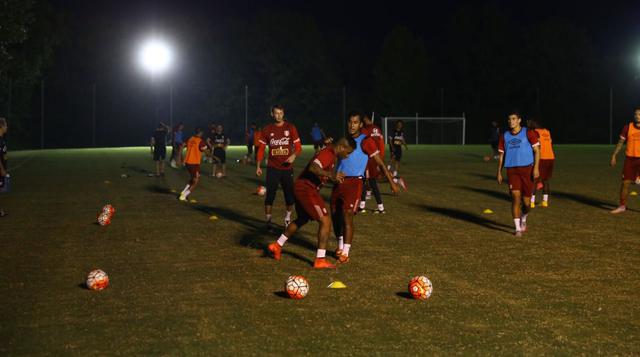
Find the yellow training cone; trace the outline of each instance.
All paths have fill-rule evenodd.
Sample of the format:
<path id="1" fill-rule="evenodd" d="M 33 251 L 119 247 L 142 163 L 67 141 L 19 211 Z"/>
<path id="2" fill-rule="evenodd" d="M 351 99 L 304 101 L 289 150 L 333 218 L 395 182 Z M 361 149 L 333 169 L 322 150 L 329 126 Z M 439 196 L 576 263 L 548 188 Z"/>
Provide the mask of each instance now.
<path id="1" fill-rule="evenodd" d="M 328 288 L 337 289 L 346 288 L 347 286 L 345 284 L 340 281 L 335 281 L 328 285 Z"/>
<path id="2" fill-rule="evenodd" d="M 198 202 L 194 199 L 192 199 L 188 202 L 192 203 L 196 203 Z"/>
<path id="3" fill-rule="evenodd" d="M 218 219 L 218 217 L 214 215 L 213 215 L 209 217 L 209 220 L 214 221 Z"/>
<path id="4" fill-rule="evenodd" d="M 104 182 L 105 184 L 109 184 L 112 183 L 108 180 L 105 180 Z"/>
<path id="5" fill-rule="evenodd" d="M 171 189 L 170 192 L 172 193 L 176 193 L 178 192 L 174 189 Z"/>
<path id="6" fill-rule="evenodd" d="M 486 209 L 482 212 L 485 214 L 490 214 L 494 213 L 492 210 L 487 208 L 488 209 Z"/>
<path id="7" fill-rule="evenodd" d="M 629 193 L 631 194 L 629 195 L 633 196 L 637 196 L 639 194 L 635 191 L 633 191 Z"/>

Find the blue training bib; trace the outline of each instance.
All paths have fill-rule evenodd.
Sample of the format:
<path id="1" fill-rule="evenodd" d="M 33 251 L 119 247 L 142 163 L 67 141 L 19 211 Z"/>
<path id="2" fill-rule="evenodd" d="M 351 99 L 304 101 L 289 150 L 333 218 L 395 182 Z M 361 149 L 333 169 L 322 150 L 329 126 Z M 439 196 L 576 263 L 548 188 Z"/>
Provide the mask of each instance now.
<path id="1" fill-rule="evenodd" d="M 353 140 L 357 141 L 356 142 L 356 149 L 345 159 L 339 161 L 337 172 L 343 172 L 346 176 L 351 177 L 364 176 L 367 164 L 369 158 L 367 154 L 362 150 L 361 145 L 362 141 L 366 138 L 366 135 L 362 134 Z"/>
<path id="2" fill-rule="evenodd" d="M 504 136 L 505 154 L 505 161 L 504 168 L 529 166 L 534 163 L 534 155 L 532 145 L 527 136 L 527 127 L 522 127 L 519 133 L 513 135 L 510 131 L 506 131 L 503 135 Z"/>

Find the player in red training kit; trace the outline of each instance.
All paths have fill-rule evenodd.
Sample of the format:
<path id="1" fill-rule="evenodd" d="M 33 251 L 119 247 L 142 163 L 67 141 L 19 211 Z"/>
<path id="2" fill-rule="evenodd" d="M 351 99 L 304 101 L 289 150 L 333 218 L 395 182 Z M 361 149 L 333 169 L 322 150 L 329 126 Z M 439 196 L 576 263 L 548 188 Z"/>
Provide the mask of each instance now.
<path id="1" fill-rule="evenodd" d="M 640 107 L 636 107 L 634 114 L 634 120 L 626 125 L 620 133 L 620 137 L 610 161 L 611 168 L 615 166 L 617 162 L 616 157 L 626 141 L 625 159 L 622 176 L 622 182 L 620 188 L 620 203 L 618 207 L 610 212 L 616 214 L 626 211 L 626 201 L 630 184 L 640 176 Z"/>
<path id="2" fill-rule="evenodd" d="M 379 166 L 375 159 L 369 158 L 366 169 L 364 182 L 367 183 L 370 190 L 362 190 L 362 192 L 359 209 L 359 213 L 366 213 L 366 199 L 373 192 L 377 205 L 377 209 L 373 211 L 374 214 L 385 213 L 385 210 L 377 181 L 381 174 Z M 377 146 L 380 158 L 384 161 L 384 155 L 385 149 L 384 138 L 381 130 L 378 126 L 374 124 L 372 119 L 368 114 L 363 114 L 363 127 L 361 131 L 364 134 L 373 139 Z"/>
<path id="3" fill-rule="evenodd" d="M 314 268 L 335 268 L 335 266 L 326 261 L 326 254 L 327 242 L 331 229 L 331 219 L 319 190 L 329 179 L 335 182 L 342 182 L 345 173 L 334 172 L 336 158 L 345 159 L 356 147 L 356 142 L 351 138 L 342 138 L 333 145 L 326 146 L 313 157 L 295 182 L 294 187 L 297 218 L 287 226 L 276 242 L 269 244 L 268 249 L 276 260 L 280 260 L 282 247 L 293 234 L 310 220 L 315 220 L 319 222 L 318 237 L 318 246 L 316 258 L 314 262 Z"/>
<path id="4" fill-rule="evenodd" d="M 284 221 L 286 227 L 291 221 L 291 213 L 295 202 L 293 188 L 293 163 L 302 150 L 301 141 L 295 126 L 284 119 L 284 108 L 280 105 L 274 105 L 271 110 L 271 114 L 275 122 L 264 127 L 262 131 L 257 152 L 256 175 L 261 176 L 262 174 L 261 163 L 264 157 L 265 146 L 269 146 L 269 153 L 267 165 L 266 186 L 265 211 L 267 230 L 271 230 L 272 207 L 277 191 L 279 185 L 281 185 L 284 193 L 286 208 L 286 213 Z"/>

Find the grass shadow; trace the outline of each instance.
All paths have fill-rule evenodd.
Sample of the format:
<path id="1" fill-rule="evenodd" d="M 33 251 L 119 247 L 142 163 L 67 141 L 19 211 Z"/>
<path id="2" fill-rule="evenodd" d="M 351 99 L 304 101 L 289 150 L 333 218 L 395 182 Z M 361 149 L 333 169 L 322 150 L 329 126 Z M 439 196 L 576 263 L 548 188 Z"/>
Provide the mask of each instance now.
<path id="1" fill-rule="evenodd" d="M 461 221 L 478 225 L 489 229 L 511 233 L 512 233 L 512 227 L 486 218 L 473 213 L 467 212 L 461 210 L 449 208 L 424 205 L 413 205 L 424 210 Z"/>
<path id="2" fill-rule="evenodd" d="M 558 198 L 571 200 L 576 202 L 597 208 L 605 210 L 610 210 L 616 208 L 617 206 L 591 197 L 579 194 L 564 192 L 552 191 L 551 194 Z"/>
<path id="3" fill-rule="evenodd" d="M 510 201 L 511 199 L 509 193 L 507 192 L 502 191 L 502 192 L 494 190 L 465 186 L 455 186 L 455 189 L 456 188 L 472 192 L 483 194 L 483 195 L 502 200 Z"/>
<path id="4" fill-rule="evenodd" d="M 265 181 L 264 176 L 262 177 L 258 177 L 254 175 L 255 176 L 242 176 L 243 179 L 248 182 L 256 186 L 263 186 L 265 185 Z"/>
<path id="5" fill-rule="evenodd" d="M 466 173 L 470 176 L 474 176 L 475 177 L 484 179 L 492 181 L 496 181 L 496 176 L 494 175 L 485 174 L 474 172 L 473 172 Z"/>
<path id="6" fill-rule="evenodd" d="M 399 297 L 406 299 L 413 300 L 413 297 L 408 292 L 402 291 L 404 292 L 398 292 L 395 294 Z"/>
<path id="7" fill-rule="evenodd" d="M 155 184 L 151 184 L 146 186 L 146 190 L 153 193 L 165 194 L 176 195 L 177 197 L 177 193 L 172 193 L 170 188 L 165 187 Z"/>
<path id="8" fill-rule="evenodd" d="M 146 169 L 142 168 L 138 166 L 129 166 L 125 164 L 127 163 L 123 163 L 121 166 L 121 168 L 126 170 L 133 171 L 133 172 L 145 174 L 152 173 L 152 172 Z"/>
<path id="9" fill-rule="evenodd" d="M 266 231 L 265 222 L 237 211 L 228 208 L 220 207 L 214 207 L 203 205 L 193 205 L 192 208 L 204 213 L 208 216 L 214 215 L 227 220 L 239 223 L 247 228 L 246 232 L 240 235 L 237 242 L 242 246 L 262 250 L 265 257 L 270 255 L 266 247 L 284 230 L 284 226 L 275 225 L 271 231 Z M 316 245 L 303 238 L 302 234 L 297 234 L 286 242 L 316 252 Z M 311 264 L 314 263 L 307 258 L 295 253 L 284 250 L 283 253 L 301 261 Z"/>
<path id="10" fill-rule="evenodd" d="M 287 291 L 277 291 L 273 293 L 276 296 L 281 298 L 290 299 L 289 295 L 285 292 Z"/>

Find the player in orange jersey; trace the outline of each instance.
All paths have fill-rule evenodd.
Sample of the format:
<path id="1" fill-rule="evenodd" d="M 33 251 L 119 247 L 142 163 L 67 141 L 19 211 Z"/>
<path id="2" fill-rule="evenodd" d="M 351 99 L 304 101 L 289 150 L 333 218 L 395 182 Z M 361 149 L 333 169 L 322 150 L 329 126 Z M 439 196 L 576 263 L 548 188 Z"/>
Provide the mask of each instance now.
<path id="1" fill-rule="evenodd" d="M 621 213 L 626 211 L 626 202 L 629 186 L 640 174 L 640 107 L 636 107 L 634 115 L 634 121 L 625 125 L 620 134 L 620 137 L 610 161 L 610 164 L 613 168 L 616 164 L 616 156 L 626 141 L 625 159 L 622 176 L 622 181 L 620 189 L 620 197 L 619 206 L 610 212 L 614 214 Z"/>
<path id="2" fill-rule="evenodd" d="M 187 151 L 184 162 L 186 168 L 191 176 L 190 180 L 181 193 L 179 197 L 180 201 L 186 201 L 188 196 L 195 188 L 199 182 L 200 174 L 200 166 L 202 159 L 202 152 L 207 148 L 207 144 L 203 139 L 202 141 L 203 132 L 202 128 L 197 127 L 195 131 L 195 135 L 189 138 L 186 144 Z"/>
<path id="3" fill-rule="evenodd" d="M 541 126 L 539 119 L 532 119 L 528 121 L 529 129 L 534 130 L 538 136 L 540 145 L 540 152 L 539 169 L 540 175 L 538 179 L 534 181 L 533 195 L 532 193 L 530 208 L 535 208 L 536 192 L 538 189 L 542 188 L 543 192 L 543 199 L 541 204 L 543 208 L 548 207 L 548 200 L 550 191 L 549 180 L 551 179 L 554 167 L 555 155 L 552 146 L 552 138 L 549 130 Z"/>

